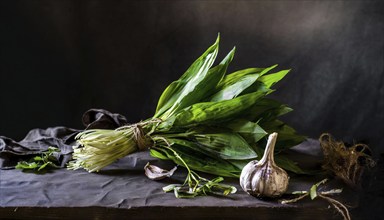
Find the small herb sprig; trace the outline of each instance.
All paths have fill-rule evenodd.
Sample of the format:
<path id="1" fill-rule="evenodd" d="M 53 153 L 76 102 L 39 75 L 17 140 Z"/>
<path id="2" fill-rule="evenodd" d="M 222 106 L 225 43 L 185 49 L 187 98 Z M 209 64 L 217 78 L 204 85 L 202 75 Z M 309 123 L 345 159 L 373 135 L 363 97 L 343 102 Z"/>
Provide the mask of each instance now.
<path id="1" fill-rule="evenodd" d="M 41 156 L 36 156 L 31 159 L 28 161 L 20 161 L 15 167 L 16 169 L 27 170 L 32 170 L 37 172 L 41 172 L 46 170 L 49 168 L 59 168 L 59 166 L 55 163 L 57 163 L 57 159 L 53 156 L 53 154 L 61 151 L 57 148 L 53 147 L 49 146 L 51 147 L 48 147 L 47 151 L 42 152 Z"/>
<path id="2" fill-rule="evenodd" d="M 187 169 L 188 173 L 186 179 L 183 184 L 171 184 L 163 188 L 163 192 L 169 192 L 174 191 L 175 197 L 178 198 L 192 198 L 198 196 L 204 196 L 209 194 L 216 195 L 226 195 L 235 193 L 237 190 L 236 188 L 230 185 L 220 183 L 225 179 L 222 177 L 217 177 L 211 180 L 204 178 L 200 176 L 195 172 L 189 168 L 188 164 L 181 158 L 179 154 L 170 147 L 165 147 L 170 150 L 181 164 Z"/>
<path id="3" fill-rule="evenodd" d="M 344 220 L 351 220 L 351 218 L 347 207 L 342 203 L 330 197 L 330 195 L 339 194 L 342 192 L 342 189 L 333 189 L 326 191 L 319 191 L 318 189 L 320 185 L 324 184 L 329 180 L 327 179 L 323 179 L 323 180 L 315 184 L 311 187 L 309 191 L 295 191 L 291 193 L 295 195 L 300 195 L 297 197 L 292 199 L 286 200 L 282 200 L 281 203 L 284 204 L 293 203 L 305 198 L 305 197 L 310 196 L 311 200 L 313 200 L 316 198 L 321 198 L 332 204 L 333 207 L 343 216 Z"/>

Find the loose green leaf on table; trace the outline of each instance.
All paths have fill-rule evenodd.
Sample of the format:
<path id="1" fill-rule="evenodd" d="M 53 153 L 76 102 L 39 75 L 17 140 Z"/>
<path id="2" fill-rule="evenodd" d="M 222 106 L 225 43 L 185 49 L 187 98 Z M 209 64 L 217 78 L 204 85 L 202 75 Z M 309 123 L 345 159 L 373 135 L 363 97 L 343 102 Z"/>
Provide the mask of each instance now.
<path id="1" fill-rule="evenodd" d="M 27 162 L 27 161 L 19 161 L 15 168 L 17 169 L 26 170 L 32 170 L 37 172 L 41 172 L 44 171 L 49 168 L 58 168 L 57 161 L 53 154 L 60 151 L 58 148 L 52 147 L 48 147 L 48 150 L 43 152 L 40 156 L 36 156 L 31 159 Z"/>

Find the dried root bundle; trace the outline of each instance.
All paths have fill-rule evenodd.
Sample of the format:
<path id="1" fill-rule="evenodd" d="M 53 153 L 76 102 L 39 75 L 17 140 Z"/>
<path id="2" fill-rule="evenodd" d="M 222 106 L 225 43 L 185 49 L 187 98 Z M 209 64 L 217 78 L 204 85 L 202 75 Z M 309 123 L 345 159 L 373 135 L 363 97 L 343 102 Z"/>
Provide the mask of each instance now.
<path id="1" fill-rule="evenodd" d="M 374 166 L 375 162 L 371 156 L 371 150 L 367 145 L 359 143 L 354 145 L 350 147 L 346 147 L 344 143 L 340 141 L 336 141 L 330 134 L 324 133 L 319 137 L 320 144 L 323 151 L 324 157 L 323 169 L 330 172 L 336 176 L 342 179 L 344 182 L 352 187 L 359 187 L 361 178 L 365 168 L 370 168 Z"/>

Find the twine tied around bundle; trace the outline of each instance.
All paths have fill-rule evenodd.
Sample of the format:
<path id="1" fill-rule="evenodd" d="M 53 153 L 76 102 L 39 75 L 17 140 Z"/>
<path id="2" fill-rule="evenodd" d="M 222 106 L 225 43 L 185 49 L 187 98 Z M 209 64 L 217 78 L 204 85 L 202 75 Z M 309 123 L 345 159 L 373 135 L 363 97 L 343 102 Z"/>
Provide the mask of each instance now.
<path id="1" fill-rule="evenodd" d="M 162 120 L 157 118 L 153 118 L 153 119 L 146 121 L 128 125 L 123 126 L 116 129 L 117 130 L 132 129 L 133 133 L 133 138 L 137 145 L 137 147 L 139 151 L 143 151 L 149 148 L 153 143 L 152 139 L 150 138 L 149 134 L 152 133 L 152 130 L 146 133 L 143 128 L 145 125 L 152 124 L 157 124 L 154 126 L 156 126 L 163 121 Z"/>

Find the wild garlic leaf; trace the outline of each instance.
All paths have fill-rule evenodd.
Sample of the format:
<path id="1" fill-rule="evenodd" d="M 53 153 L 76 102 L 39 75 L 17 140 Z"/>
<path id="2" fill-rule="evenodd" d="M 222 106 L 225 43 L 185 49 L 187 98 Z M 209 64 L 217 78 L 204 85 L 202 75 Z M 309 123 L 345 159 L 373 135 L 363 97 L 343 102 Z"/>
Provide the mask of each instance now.
<path id="1" fill-rule="evenodd" d="M 275 161 L 278 166 L 288 171 L 298 174 L 311 174 L 311 172 L 306 170 L 304 170 L 300 167 L 299 167 L 297 163 L 296 163 L 290 159 L 289 159 L 284 155 L 276 154 L 275 157 Z"/>
<path id="2" fill-rule="evenodd" d="M 227 86 L 212 96 L 209 101 L 213 102 L 217 101 L 228 100 L 237 97 L 243 90 L 247 88 L 255 82 L 259 76 L 259 74 L 252 74 L 250 75 L 245 75 L 245 76 L 241 78 L 233 84 Z"/>
<path id="3" fill-rule="evenodd" d="M 154 148 L 150 148 L 150 155 L 153 157 L 158 158 L 164 160 L 169 160 L 170 158 L 165 154 L 160 151 L 158 151 Z"/>
<path id="4" fill-rule="evenodd" d="M 235 51 L 234 47 L 221 62 L 216 66 L 210 69 L 206 77 L 200 84 L 196 86 L 195 91 L 189 95 L 193 101 L 190 101 L 191 104 L 201 102 L 205 99 L 213 94 L 215 90 L 214 89 L 217 85 L 223 78 L 226 73 L 228 67 L 230 63 L 233 59 Z"/>
<path id="5" fill-rule="evenodd" d="M 231 132 L 224 133 L 211 133 L 197 134 L 193 136 L 199 144 L 198 146 L 204 150 L 208 151 L 218 157 L 227 160 L 225 159 L 239 160 L 256 158 L 257 154 L 254 151 L 249 145 L 239 134 Z"/>
<path id="6" fill-rule="evenodd" d="M 206 75 L 202 76 L 196 80 L 195 84 L 191 83 L 190 85 L 193 89 L 188 89 L 184 91 L 189 91 L 189 93 L 184 95 L 184 97 L 180 100 L 179 105 L 169 114 L 172 114 L 183 108 L 202 101 L 206 97 L 212 94 L 212 88 L 215 88 L 216 86 L 223 77 L 226 72 L 227 68 L 229 64 L 232 60 L 234 55 L 235 49 L 232 49 L 229 53 L 223 60 L 220 64 L 210 69 Z M 187 85 L 186 85 L 185 89 L 188 88 Z"/>
<path id="7" fill-rule="evenodd" d="M 258 74 L 261 76 L 267 73 L 271 70 L 278 66 L 277 65 L 273 65 L 273 66 L 265 68 L 248 68 L 236 71 L 225 76 L 223 80 L 219 83 L 218 88 L 219 90 L 224 89 L 224 88 L 236 83 L 238 81 L 245 76 L 253 74 Z"/>
<path id="8" fill-rule="evenodd" d="M 185 107 L 189 103 L 185 103 L 184 98 L 189 94 L 194 91 L 195 87 L 205 78 L 216 57 L 218 52 L 218 47 L 220 38 L 218 35 L 216 42 L 203 53 L 187 70 L 178 80 L 172 83 L 168 86 L 160 97 L 154 118 L 160 117 L 164 119 L 171 115 L 176 109 Z"/>
<path id="9" fill-rule="evenodd" d="M 223 125 L 229 128 L 233 131 L 238 133 L 244 137 L 247 141 L 249 143 L 256 143 L 268 134 L 267 133 L 260 125 L 259 127 L 258 123 L 257 123 L 244 119 L 239 118 Z"/>
<path id="10" fill-rule="evenodd" d="M 198 144 L 190 141 L 175 138 L 167 140 L 172 143 L 171 147 L 186 163 L 193 170 L 200 171 L 217 175 L 229 177 L 238 177 L 242 170 L 238 168 L 227 161 L 220 158 L 212 154 L 208 151 L 204 151 L 198 147 Z M 167 158 L 171 160 L 177 164 L 185 167 L 185 164 L 182 163 L 179 158 L 177 158 L 173 152 L 166 148 L 161 147 L 152 147 L 151 150 L 158 151 L 162 154 L 167 156 Z M 160 145 L 160 143 L 157 144 Z"/>
<path id="11" fill-rule="evenodd" d="M 234 98 L 230 100 L 226 100 L 215 102 L 210 102 L 198 103 L 190 106 L 186 108 L 181 111 L 168 121 L 163 122 L 165 127 L 170 125 L 176 127 L 188 127 L 195 126 L 201 124 L 217 124 L 228 120 L 236 117 L 242 113 L 250 107 L 259 99 L 265 96 L 265 92 L 253 92 L 255 93 L 248 94 Z"/>
<path id="12" fill-rule="evenodd" d="M 269 94 L 275 91 L 270 89 L 271 87 L 283 78 L 285 77 L 285 75 L 291 70 L 283 70 L 276 73 L 272 73 L 270 74 L 264 75 L 258 78 L 257 81 L 243 91 L 241 94 L 246 94 L 251 93 L 257 91 L 269 91 L 268 94 Z"/>
<path id="13" fill-rule="evenodd" d="M 292 111 L 292 109 L 276 100 L 265 98 L 261 98 L 250 107 L 250 109 L 243 114 L 242 117 L 250 121 L 255 122 L 268 121 L 276 119 L 277 117 L 285 114 L 291 111 Z"/>
<path id="14" fill-rule="evenodd" d="M 283 122 L 279 120 L 276 119 L 276 120 L 265 122 L 264 121 L 261 125 L 268 133 L 275 132 L 279 133 L 279 140 L 276 144 L 275 147 L 276 151 L 287 149 L 300 143 L 305 140 L 306 136 L 298 135 L 294 129 Z"/>
<path id="15" fill-rule="evenodd" d="M 259 81 L 266 85 L 268 89 L 269 88 L 270 88 L 275 84 L 285 77 L 290 71 L 291 70 L 283 70 L 276 73 L 268 74 L 260 77 L 258 81 Z"/>
<path id="16" fill-rule="evenodd" d="M 272 69 L 278 65 L 275 65 L 267 68 L 251 68 L 238 71 L 230 74 L 226 76 L 223 80 L 218 86 L 218 91 L 211 98 L 210 96 L 210 101 L 215 101 L 228 100 L 236 97 L 241 94 L 245 94 L 258 91 L 262 89 L 250 91 L 246 93 L 242 93 L 246 90 L 256 82 L 258 78 L 262 76 Z M 269 89 L 265 89 L 266 92 Z"/>
<path id="17" fill-rule="evenodd" d="M 312 175 L 316 173 L 308 170 L 303 169 L 295 162 L 287 157 L 286 155 L 277 153 L 279 154 L 277 154 L 274 155 L 275 158 L 274 158 L 277 165 L 287 171 L 289 171 L 297 174 L 301 174 Z M 231 163 L 240 167 L 244 167 L 247 163 L 247 161 L 231 161 Z M 258 155 L 263 155 L 264 149 L 260 147 L 256 147 L 255 150 Z M 259 160 L 262 158 L 260 157 L 257 159 Z"/>

